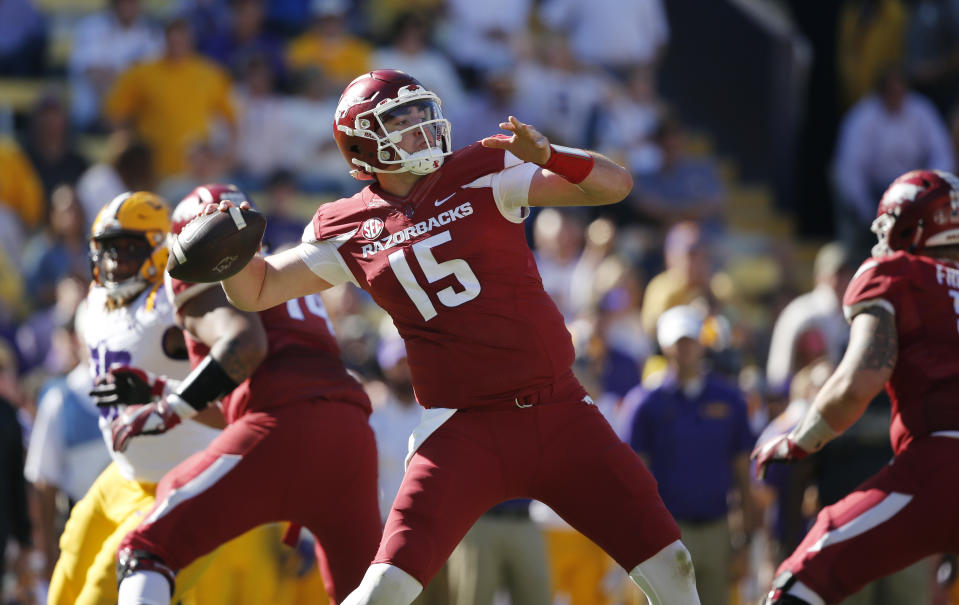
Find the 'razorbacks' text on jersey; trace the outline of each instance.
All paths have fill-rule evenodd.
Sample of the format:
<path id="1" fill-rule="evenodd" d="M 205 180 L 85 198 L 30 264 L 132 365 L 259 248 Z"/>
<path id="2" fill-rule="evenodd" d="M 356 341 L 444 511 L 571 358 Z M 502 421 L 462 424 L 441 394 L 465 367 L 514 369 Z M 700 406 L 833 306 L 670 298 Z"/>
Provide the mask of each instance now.
<path id="1" fill-rule="evenodd" d="M 221 408 L 228 423 L 232 423 L 247 411 L 264 410 L 292 402 L 326 399 L 350 403 L 360 406 L 369 414 L 372 408 L 365 393 L 357 381 L 347 373 L 340 359 L 340 352 L 325 308 L 319 296 L 314 294 L 258 312 L 269 339 L 267 356 L 250 377 L 222 400 Z M 174 279 L 167 274 L 166 283 L 178 312 L 189 299 L 210 287 L 219 287 L 218 284 L 195 284 Z M 209 347 L 194 339 L 187 331 L 186 338 L 191 365 L 197 365 L 209 352 Z"/>
<path id="2" fill-rule="evenodd" d="M 573 346 L 563 318 L 543 286 L 523 229 L 529 185 L 538 166 L 522 162 L 511 153 L 474 144 L 452 154 L 438 171 L 419 180 L 406 198 L 392 196 L 373 184 L 354 196 L 320 206 L 302 240 L 316 249 L 300 248 L 303 261 L 331 284 L 352 281 L 371 294 L 376 303 L 388 312 L 405 341 L 417 399 L 425 407 L 463 408 L 516 398 L 543 389 L 568 373 L 573 359 Z M 318 261 L 334 255 L 342 267 L 342 277 L 318 272 Z"/>
<path id="3" fill-rule="evenodd" d="M 165 345 L 170 331 L 180 331 L 174 323 L 172 308 L 161 283 L 141 293 L 136 299 L 126 306 L 108 309 L 105 288 L 93 286 L 87 297 L 87 311 L 84 317 L 83 332 L 90 354 L 90 367 L 94 377 L 105 375 L 112 367 L 131 366 L 179 380 L 188 374 L 190 367 L 186 358 L 175 358 Z M 102 435 L 123 477 L 129 480 L 151 483 L 156 483 L 171 469 L 185 458 L 206 447 L 220 432 L 192 420 L 183 423 L 177 430 L 132 440 L 124 453 L 112 451 L 112 437 L 111 422 L 119 412 L 116 407 L 101 409 L 99 422 Z"/>
<path id="4" fill-rule="evenodd" d="M 868 259 L 859 269 L 848 286 L 843 302 L 846 316 L 850 320 L 865 308 L 878 305 L 894 313 L 898 339 L 898 356 L 893 374 L 886 386 L 892 405 L 890 436 L 894 452 L 898 454 L 915 438 L 937 431 L 959 429 L 959 356 L 955 355 L 959 347 L 959 263 L 898 252 L 892 255 Z"/>

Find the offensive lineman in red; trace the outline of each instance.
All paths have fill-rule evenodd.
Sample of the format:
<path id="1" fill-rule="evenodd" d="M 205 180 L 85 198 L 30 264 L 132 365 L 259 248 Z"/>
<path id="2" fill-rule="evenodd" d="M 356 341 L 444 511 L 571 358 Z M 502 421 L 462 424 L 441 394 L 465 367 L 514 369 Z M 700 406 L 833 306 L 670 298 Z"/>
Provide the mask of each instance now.
<path id="1" fill-rule="evenodd" d="M 851 323 L 850 343 L 842 361 L 818 394 L 805 418 L 793 432 L 760 445 L 753 453 L 760 476 L 770 462 L 786 462 L 804 458 L 850 427 L 861 415 L 884 384 L 892 403 L 890 435 L 895 455 L 891 463 L 841 501 L 822 510 L 807 536 L 779 569 L 766 605 L 820 605 L 839 602 L 871 581 L 905 567 L 931 554 L 959 550 L 959 533 L 954 522 L 959 504 L 955 478 L 959 473 L 959 325 L 959 179 L 947 172 L 919 170 L 900 175 L 883 195 L 872 228 L 880 241 L 849 284 L 842 304 Z"/>
<path id="2" fill-rule="evenodd" d="M 229 426 L 206 448 L 172 469 L 158 484 L 155 506 L 140 525 L 123 540 L 118 553 L 119 605 L 168 605 L 177 570 L 219 545 L 262 523 L 290 520 L 297 535 L 301 524 L 316 536 L 316 554 L 326 588 L 334 602 L 341 602 L 359 583 L 375 551 L 381 528 L 378 506 L 376 446 L 368 418 L 372 408 L 362 388 L 345 370 L 322 303 L 317 295 L 306 295 L 255 313 L 245 313 L 230 306 L 217 284 L 190 284 L 166 276 L 179 323 L 183 325 L 193 370 L 178 386 L 141 383 L 125 391 L 122 385 L 133 385 L 142 373 L 114 369 L 119 399 L 136 403 L 132 390 L 167 393 L 156 402 L 131 406 L 113 422 L 114 448 L 122 451 L 129 438 L 165 432 L 222 396 L 221 406 Z M 174 210 L 172 232 L 177 233 L 208 204 L 215 205 L 224 199 L 245 200 L 245 196 L 232 185 L 207 185 L 196 188 Z"/>
<path id="3" fill-rule="evenodd" d="M 443 118 L 438 97 L 402 71 L 380 70 L 356 78 L 344 91 L 334 117 L 334 136 L 355 177 L 375 181 L 358 195 L 320 206 L 299 247 L 266 258 L 257 256 L 241 272 L 222 283 L 229 297 L 240 309 L 262 309 L 345 282 L 359 284 L 389 313 L 406 343 L 417 401 L 426 408 L 422 424 L 413 433 L 406 474 L 386 523 L 379 549 L 360 586 L 343 603 L 408 605 L 431 579 L 475 520 L 496 503 L 518 497 L 540 499 L 611 554 L 655 603 L 699 604 L 691 561 L 675 524 L 658 495 L 655 482 L 629 446 L 619 440 L 570 370 L 574 349 L 560 313 L 544 289 L 521 225 L 533 205 L 597 205 L 618 202 L 633 186 L 628 171 L 596 153 L 553 146 L 533 128 L 512 117 L 500 126 L 512 135 L 491 137 L 452 153 L 448 121 Z"/>

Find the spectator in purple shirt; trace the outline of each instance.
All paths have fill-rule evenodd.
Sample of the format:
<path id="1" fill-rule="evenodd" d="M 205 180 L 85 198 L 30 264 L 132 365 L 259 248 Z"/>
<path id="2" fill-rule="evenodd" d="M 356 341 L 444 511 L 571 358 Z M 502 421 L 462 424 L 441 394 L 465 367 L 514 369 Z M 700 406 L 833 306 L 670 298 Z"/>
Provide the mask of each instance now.
<path id="1" fill-rule="evenodd" d="M 0 77 L 14 76 L 21 77 L 35 77 L 41 75 L 46 66 L 47 25 L 42 14 L 35 5 L 34 0 L 1 0 L 0 5 Z"/>
<path id="2" fill-rule="evenodd" d="M 655 133 L 654 140 L 661 153 L 661 160 L 657 168 L 649 172 L 637 172 L 632 202 L 637 213 L 662 225 L 667 228 L 681 221 L 692 220 L 701 224 L 705 233 L 713 238 L 723 231 L 723 210 L 726 203 L 726 195 L 715 159 L 708 155 L 694 155 L 689 153 L 687 142 L 687 130 L 674 113 L 665 117 L 660 123 Z"/>
<path id="3" fill-rule="evenodd" d="M 234 0 L 231 22 L 228 30 L 212 35 L 203 35 L 203 32 L 198 32 L 199 47 L 202 52 L 230 70 L 234 77 L 239 78 L 250 59 L 254 57 L 263 57 L 268 63 L 272 73 L 279 83 L 284 81 L 286 72 L 281 41 L 264 31 L 263 23 L 264 15 L 264 0 Z"/>
<path id="4" fill-rule="evenodd" d="M 704 364 L 705 348 L 699 341 L 703 316 L 691 306 L 677 306 L 664 312 L 657 322 L 657 340 L 669 364 L 667 375 L 658 387 L 646 392 L 637 387 L 625 399 L 638 398 L 629 443 L 647 464 L 658 483 L 660 495 L 679 525 L 695 565 L 697 588 L 703 605 L 727 605 L 733 552 L 727 498 L 731 491 L 738 491 L 742 508 L 743 528 L 748 536 L 753 520 L 748 458 L 754 439 L 748 424 L 746 402 L 740 390 L 708 370 Z"/>

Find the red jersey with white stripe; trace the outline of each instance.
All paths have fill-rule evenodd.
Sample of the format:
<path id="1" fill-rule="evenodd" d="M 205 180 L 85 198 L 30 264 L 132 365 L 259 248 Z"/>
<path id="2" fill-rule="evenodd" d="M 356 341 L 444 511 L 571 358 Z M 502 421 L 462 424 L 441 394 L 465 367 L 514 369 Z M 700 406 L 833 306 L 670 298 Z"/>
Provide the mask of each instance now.
<path id="1" fill-rule="evenodd" d="M 325 308 L 318 295 L 310 295 L 258 312 L 269 339 L 267 356 L 251 376 L 222 400 L 221 406 L 227 421 L 231 423 L 248 411 L 264 410 L 289 403 L 319 399 L 334 400 L 358 405 L 370 414 L 371 406 L 363 388 L 345 369 Z M 174 279 L 167 274 L 167 286 L 171 291 L 177 314 L 188 299 L 209 287 L 219 287 L 219 284 L 194 284 Z M 195 367 L 209 352 L 209 348 L 185 331 L 191 366 Z"/>
<path id="2" fill-rule="evenodd" d="M 849 284 L 843 300 L 846 316 L 850 319 L 864 308 L 878 304 L 894 312 L 898 339 L 898 356 L 893 374 L 886 387 L 892 403 L 890 434 L 893 450 L 898 454 L 914 439 L 936 431 L 959 429 L 959 336 L 959 263 L 898 252 L 892 255 L 869 259 L 863 263 Z"/>
<path id="3" fill-rule="evenodd" d="M 562 317 L 544 287 L 525 237 L 521 218 L 508 219 L 495 201 L 490 178 L 506 169 L 507 154 L 502 150 L 486 148 L 477 143 L 452 154 L 438 171 L 419 180 L 407 197 L 392 196 L 373 184 L 352 197 L 320 206 L 312 222 L 315 241 L 333 243 L 354 280 L 390 315 L 405 342 L 417 400 L 426 407 L 464 408 L 512 398 L 543 389 L 568 373 L 574 356 L 571 339 Z"/>

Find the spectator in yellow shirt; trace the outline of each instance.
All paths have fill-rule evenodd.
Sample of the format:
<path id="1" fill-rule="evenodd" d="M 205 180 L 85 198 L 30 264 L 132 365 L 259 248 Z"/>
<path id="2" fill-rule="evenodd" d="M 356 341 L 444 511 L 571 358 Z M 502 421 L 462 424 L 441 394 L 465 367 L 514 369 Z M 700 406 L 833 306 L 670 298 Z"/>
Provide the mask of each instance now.
<path id="1" fill-rule="evenodd" d="M 444 8 L 444 0 L 367 0 L 368 8 L 365 12 L 366 22 L 374 40 L 391 40 L 395 34 L 393 26 L 401 16 L 412 14 L 428 22 L 429 29 L 435 29 L 437 16 L 441 15 Z"/>
<path id="2" fill-rule="evenodd" d="M 10 207 L 16 214 L 27 230 L 35 230 L 45 218 L 45 203 L 42 184 L 35 170 L 26 155 L 12 139 L 2 139 L 0 143 L 0 204 Z"/>
<path id="3" fill-rule="evenodd" d="M 667 234 L 664 246 L 665 265 L 666 270 L 653 278 L 647 285 L 641 310 L 641 322 L 647 334 L 655 336 L 657 320 L 662 313 L 671 307 L 695 303 L 706 310 L 713 305 L 710 283 L 711 275 L 706 245 L 700 226 L 696 222 L 687 221 L 676 224 Z"/>
<path id="4" fill-rule="evenodd" d="M 860 99 L 870 93 L 880 74 L 885 70 L 902 63 L 906 30 L 909 20 L 909 10 L 901 0 L 854 0 L 843 3 L 838 16 L 836 67 L 839 81 L 842 109 L 849 108 Z"/>
<path id="5" fill-rule="evenodd" d="M 215 64 L 195 53 L 192 33 L 186 19 L 175 19 L 166 26 L 166 53 L 158 60 L 137 64 L 121 75 L 108 95 L 105 108 L 107 117 L 118 125 L 132 124 L 140 137 L 154 150 L 157 175 L 161 178 L 182 173 L 186 168 L 187 151 L 195 141 L 208 139 L 216 119 L 222 119 L 231 130 L 235 121 L 235 111 L 230 96 L 230 81 L 227 73 Z"/>
<path id="6" fill-rule="evenodd" d="M 341 0 L 321 0 L 313 3 L 313 19 L 309 29 L 304 33 L 291 41 L 287 49 L 287 62 L 293 72 L 299 72 L 311 67 L 317 67 L 339 87 L 351 81 L 358 75 L 370 70 L 373 47 L 362 40 L 352 35 L 346 26 L 345 19 L 346 3 Z"/>

